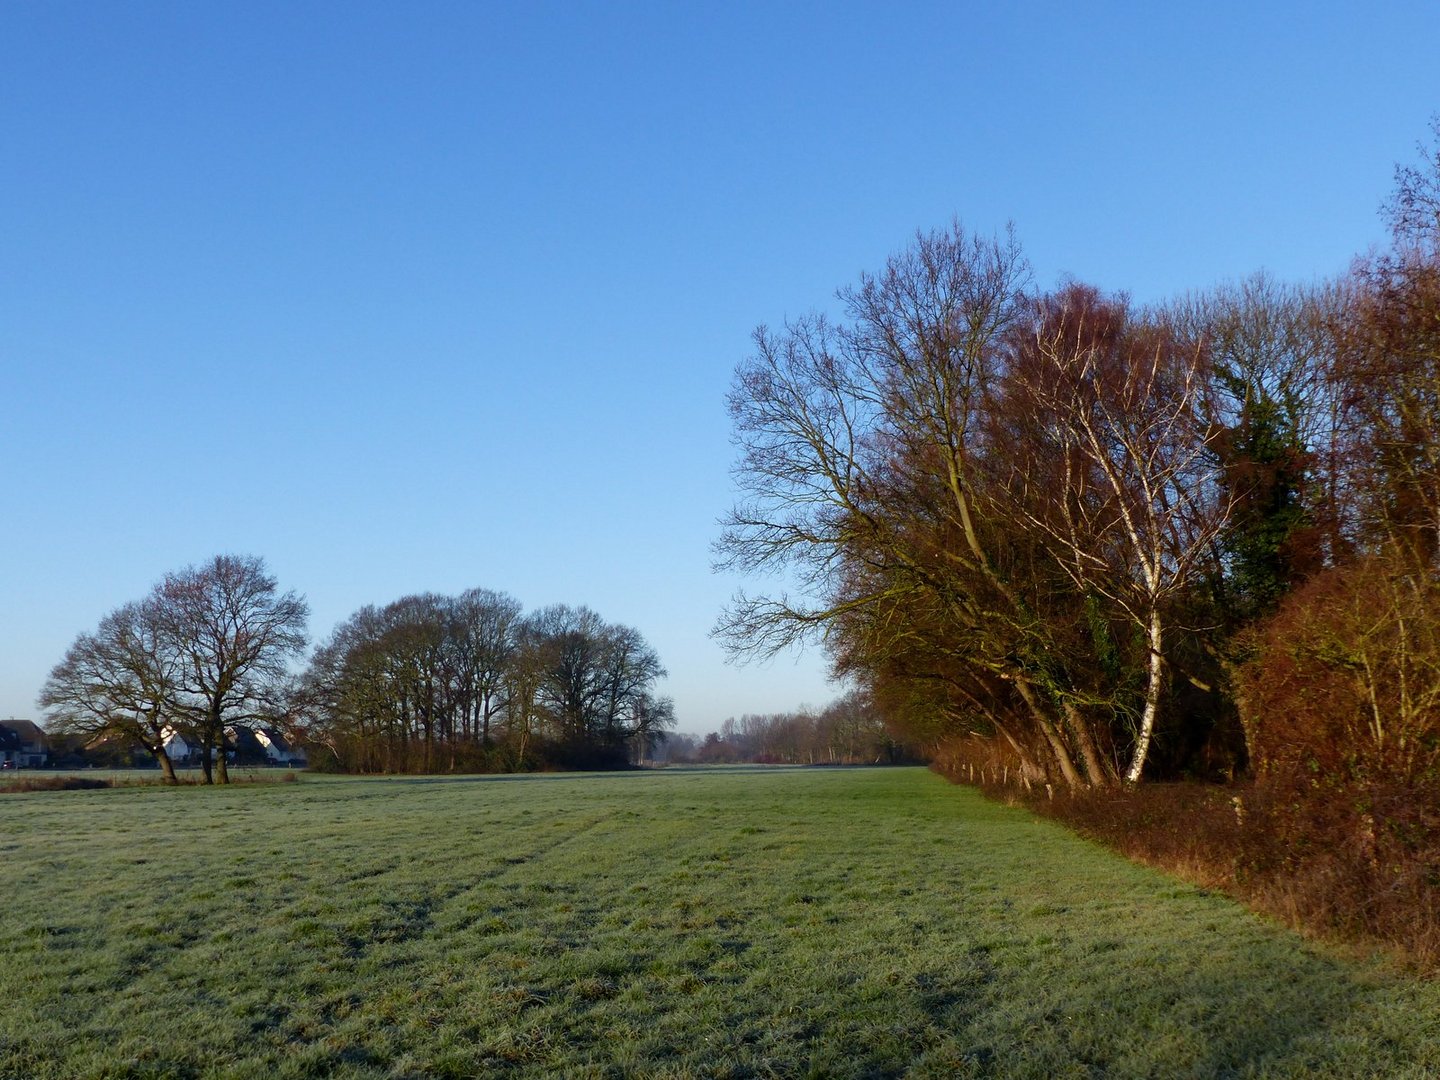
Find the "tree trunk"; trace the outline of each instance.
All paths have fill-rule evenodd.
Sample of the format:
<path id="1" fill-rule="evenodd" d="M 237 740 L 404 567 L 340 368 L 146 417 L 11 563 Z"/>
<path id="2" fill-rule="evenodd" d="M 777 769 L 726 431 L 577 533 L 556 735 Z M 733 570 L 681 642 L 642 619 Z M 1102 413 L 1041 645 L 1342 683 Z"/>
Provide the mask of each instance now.
<path id="1" fill-rule="evenodd" d="M 1073 790 L 1086 786 L 1078 774 L 1068 749 L 1055 726 L 1043 710 L 1027 680 L 1018 676 L 1014 681 L 1017 689 L 1035 717 L 1050 747 L 1064 779 Z"/>
<path id="2" fill-rule="evenodd" d="M 152 754 L 158 762 L 162 771 L 162 782 L 167 785 L 174 785 L 178 783 L 172 762 L 162 743 L 152 748 Z"/>
<path id="3" fill-rule="evenodd" d="M 1065 702 L 1063 709 L 1067 724 L 1074 737 L 1091 784 L 1097 787 L 1109 787 L 1115 779 L 1115 771 L 1108 761 L 1099 755 L 1090 729 L 1072 702 Z"/>
<path id="4" fill-rule="evenodd" d="M 1043 775 L 1043 771 L 1027 748 L 1009 731 L 1007 727 L 992 714 L 987 714 L 991 724 L 995 729 L 1006 741 L 1019 759 L 1021 770 L 1021 775 L 1025 777 L 1038 777 Z"/>
<path id="5" fill-rule="evenodd" d="M 1142 775 L 1155 727 L 1163 678 L 1162 623 L 1159 611 L 1152 609 L 1150 614 L 1148 639 L 1149 649 L 1148 680 L 1139 735 L 1130 767 L 1125 778 L 1126 783 L 1132 785 L 1138 783 Z"/>

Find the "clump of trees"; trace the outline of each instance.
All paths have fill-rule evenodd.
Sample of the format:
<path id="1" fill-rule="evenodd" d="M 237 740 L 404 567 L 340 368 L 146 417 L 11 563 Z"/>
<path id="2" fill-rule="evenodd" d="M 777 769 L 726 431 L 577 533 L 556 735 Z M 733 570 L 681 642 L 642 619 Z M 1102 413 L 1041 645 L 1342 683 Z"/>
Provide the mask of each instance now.
<path id="1" fill-rule="evenodd" d="M 634 628 L 606 622 L 589 608 L 556 605 L 525 615 L 518 601 L 502 593 L 476 588 L 455 596 L 418 593 L 381 607 L 365 606 L 339 625 L 305 664 L 307 604 L 293 592 L 281 592 L 259 557 L 227 555 L 165 576 L 144 599 L 123 605 L 77 638 L 46 681 L 39 699 L 51 733 L 97 751 L 142 749 L 156 759 L 166 783 L 177 782 L 169 748 L 177 737 L 198 749 L 205 782 L 228 783 L 227 759 L 244 729 L 274 729 L 307 748 L 312 768 L 352 772 L 509 771 L 550 767 L 611 767 L 644 762 L 675 727 L 673 702 L 654 691 L 665 672 L 655 651 Z"/>
<path id="2" fill-rule="evenodd" d="M 1314 463 L 1309 474 L 1313 491 L 1301 510 L 1328 526 L 1329 543 L 1309 574 L 1275 604 L 1274 616 L 1254 622 L 1239 638 L 1243 652 L 1236 680 L 1250 744 L 1262 772 L 1285 776 L 1304 770 L 1349 784 L 1404 786 L 1431 796 L 1440 773 L 1440 126 L 1436 121 L 1436 143 L 1423 167 L 1401 167 L 1389 211 L 1394 244 L 1387 252 L 1357 261 L 1329 314 L 1331 349 L 1322 359 L 1312 411 L 1323 412 L 1322 439 L 1301 446 Z"/>
<path id="3" fill-rule="evenodd" d="M 755 333 L 756 353 L 741 367 L 729 402 L 743 456 L 737 474 L 747 497 L 729 518 L 719 545 L 725 567 L 789 571 L 807 587 L 804 598 L 740 596 L 721 621 L 720 636 L 735 651 L 767 651 L 822 633 L 840 672 L 862 679 L 913 737 L 970 731 L 1003 741 L 1023 777 L 1097 787 L 1139 778 L 1152 755 L 1170 671 L 1181 659 L 1185 605 L 1200 591 L 1231 513 L 1217 453 L 1219 431 L 1207 412 L 1208 352 L 1163 318 L 1079 285 L 1038 296 L 1014 237 L 988 241 L 955 228 L 927 236 L 840 296 L 847 318 L 837 324 L 816 316 Z"/>
<path id="4" fill-rule="evenodd" d="M 228 783 L 226 750 L 234 731 L 284 714 L 290 664 L 306 647 L 307 604 L 293 592 L 281 592 L 259 557 L 224 555 L 165 576 L 144 599 L 124 605 L 104 617 L 95 631 L 81 634 L 49 675 L 39 697 L 50 731 L 92 743 L 108 740 L 145 749 L 158 761 L 165 783 L 177 781 L 166 746 L 176 733 L 200 748 L 204 783 Z"/>
<path id="5" fill-rule="evenodd" d="M 365 606 L 344 621 L 316 651 L 293 696 L 294 715 L 311 748 L 312 766 L 359 772 L 511 771 L 547 767 L 611 767 L 642 762 L 676 725 L 672 700 L 655 694 L 655 683 L 666 674 L 655 651 L 634 628 L 608 623 L 588 608 L 556 605 L 525 615 L 518 601 L 502 593 L 477 588 L 455 596 L 409 595 L 383 607 Z"/>
<path id="6" fill-rule="evenodd" d="M 1133 807 L 1142 779 L 1244 779 L 1247 785 L 1221 801 L 1210 852 L 1183 856 L 1225 866 L 1216 878 L 1264 880 L 1249 891 L 1286 897 L 1275 906 L 1379 930 L 1377 911 L 1400 911 L 1387 925 L 1411 946 L 1424 935 L 1440 951 L 1440 522 L 1440 121 L 1422 164 L 1397 170 L 1389 250 L 1359 259 L 1342 279 L 1305 287 L 1256 278 L 1148 306 L 1077 283 L 1039 290 L 1013 237 L 979 238 L 957 226 L 923 235 L 876 273 L 839 292 L 840 317 L 809 316 L 758 331 L 729 396 L 742 494 L 717 544 L 727 570 L 775 572 L 800 585 L 797 593 L 736 597 L 716 631 L 736 654 L 766 653 L 805 638 L 823 641 L 836 669 L 869 690 L 901 736 L 925 745 L 952 775 L 1021 785 L 1049 805 Z M 1169 819 L 1147 795 L 1145 813 L 1170 837 L 1208 835 L 1181 812 Z"/>
<path id="7" fill-rule="evenodd" d="M 1400 170 L 1390 252 L 1360 261 L 1344 280 L 1312 287 L 1283 286 L 1264 277 L 1147 307 L 1078 283 L 1037 290 L 1015 237 L 981 238 L 956 226 L 928 234 L 838 295 L 841 317 L 808 316 L 758 331 L 729 396 L 742 494 L 717 544 L 723 568 L 786 574 L 800 594 L 737 596 L 717 630 L 735 653 L 768 653 L 804 638 L 823 639 L 837 670 L 867 686 L 907 736 L 931 744 L 966 742 L 1024 784 L 1098 790 L 1155 778 L 1346 764 L 1412 780 L 1435 775 L 1440 696 L 1436 651 L 1440 516 L 1440 152 L 1418 168 Z"/>

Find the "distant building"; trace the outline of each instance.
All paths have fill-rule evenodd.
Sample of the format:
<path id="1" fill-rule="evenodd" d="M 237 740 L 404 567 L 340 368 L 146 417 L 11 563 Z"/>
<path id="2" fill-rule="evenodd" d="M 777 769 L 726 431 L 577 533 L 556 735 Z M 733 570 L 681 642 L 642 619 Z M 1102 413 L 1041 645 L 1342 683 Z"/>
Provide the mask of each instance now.
<path id="1" fill-rule="evenodd" d="M 179 731 L 172 727 L 164 728 L 162 746 L 174 766 L 186 766 L 200 763 L 203 748 L 197 743 L 193 745 Z"/>
<path id="2" fill-rule="evenodd" d="M 308 763 L 306 752 L 302 748 L 292 745 L 280 731 L 272 727 L 261 726 L 248 731 L 262 747 L 267 762 L 272 764 L 304 769 Z"/>
<path id="3" fill-rule="evenodd" d="M 253 727 L 226 727 L 227 763 L 241 765 L 272 765 L 303 769 L 308 764 L 304 749 L 292 745 L 278 729 L 264 726 Z M 197 741 L 187 740 L 184 734 L 172 727 L 166 730 L 165 749 L 173 764 L 180 766 L 199 765 L 203 755 L 203 746 Z"/>
<path id="4" fill-rule="evenodd" d="M 21 751 L 21 742 L 19 736 L 14 732 L 5 727 L 0 727 L 0 767 L 9 768 L 16 767 L 18 757 Z"/>
<path id="5" fill-rule="evenodd" d="M 14 767 L 42 767 L 48 763 L 50 749 L 48 739 L 44 731 L 32 721 L 13 719 L 0 720 L 0 729 L 6 734 L 0 735 L 0 761 L 8 762 Z"/>

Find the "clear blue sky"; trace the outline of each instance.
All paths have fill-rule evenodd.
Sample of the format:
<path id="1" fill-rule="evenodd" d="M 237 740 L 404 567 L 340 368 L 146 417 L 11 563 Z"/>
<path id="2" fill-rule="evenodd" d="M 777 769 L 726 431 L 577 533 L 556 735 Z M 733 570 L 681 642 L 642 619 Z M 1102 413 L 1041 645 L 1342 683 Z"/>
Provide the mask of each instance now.
<path id="1" fill-rule="evenodd" d="M 725 391 L 753 326 L 826 305 L 834 291 L 926 229 L 957 217 L 979 232 L 1014 224 L 1043 284 L 1071 275 L 1148 300 L 1266 269 L 1283 279 L 1328 277 L 1385 235 L 1376 210 L 1440 104 L 1440 4 L 1160 4 L 84 3 L 14 0 L 0 11 L 0 716 L 34 716 L 37 689 L 75 635 L 173 569 L 224 552 L 261 554 L 284 584 L 309 597 L 317 639 L 360 605 L 423 590 L 503 589 L 528 606 L 580 602 L 642 630 L 668 664 L 681 730 L 705 732 L 730 715 L 822 703 L 832 695 L 818 654 L 741 670 L 728 667 L 707 632 L 736 581 L 711 574 L 709 546 L 732 497 Z"/>

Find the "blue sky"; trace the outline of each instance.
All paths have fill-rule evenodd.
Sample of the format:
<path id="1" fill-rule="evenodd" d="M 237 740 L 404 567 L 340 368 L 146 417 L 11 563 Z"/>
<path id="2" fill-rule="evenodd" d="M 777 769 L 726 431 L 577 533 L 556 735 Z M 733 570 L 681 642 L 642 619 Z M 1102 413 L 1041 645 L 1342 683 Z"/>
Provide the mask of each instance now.
<path id="1" fill-rule="evenodd" d="M 642 630 L 667 663 L 681 729 L 703 733 L 730 715 L 822 703 L 833 694 L 818 653 L 736 670 L 707 634 L 736 580 L 711 574 L 709 546 L 732 497 L 725 391 L 753 326 L 816 308 L 915 234 L 957 218 L 979 232 L 1014 224 L 1043 285 L 1069 275 L 1149 301 L 1265 269 L 1284 279 L 1325 278 L 1385 236 L 1376 210 L 1440 106 L 1440 7 L 1433 3 L 1168 5 L 411 3 L 14 3 L 0 7 L 0 716 L 34 716 L 39 685 L 75 635 L 173 569 L 228 551 L 263 555 L 282 583 L 309 597 L 317 639 L 359 606 L 422 590 L 504 589 L 528 606 L 580 602 Z"/>

